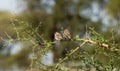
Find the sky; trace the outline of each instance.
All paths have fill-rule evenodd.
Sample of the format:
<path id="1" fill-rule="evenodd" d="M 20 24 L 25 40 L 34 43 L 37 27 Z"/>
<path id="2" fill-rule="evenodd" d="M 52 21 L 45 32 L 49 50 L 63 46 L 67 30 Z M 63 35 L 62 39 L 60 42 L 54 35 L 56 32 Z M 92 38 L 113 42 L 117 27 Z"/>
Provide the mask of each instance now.
<path id="1" fill-rule="evenodd" d="M 0 10 L 3 10 L 8 11 L 12 13 L 17 13 L 22 9 L 18 8 L 18 6 L 17 1 L 20 1 L 18 0 L 0 0 Z"/>

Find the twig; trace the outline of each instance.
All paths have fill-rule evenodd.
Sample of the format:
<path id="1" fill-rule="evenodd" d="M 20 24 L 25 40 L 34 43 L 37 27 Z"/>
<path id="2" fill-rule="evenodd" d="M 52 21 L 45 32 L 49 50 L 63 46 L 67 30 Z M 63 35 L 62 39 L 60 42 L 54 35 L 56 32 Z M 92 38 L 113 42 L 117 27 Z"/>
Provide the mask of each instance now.
<path id="1" fill-rule="evenodd" d="M 85 42 L 83 42 L 80 46 L 76 48 L 72 51 L 71 51 L 69 55 L 62 59 L 55 67 L 56 68 L 63 62 L 67 59 L 68 59 L 68 57 L 72 55 L 74 53 L 81 47 L 85 44 L 86 44 L 86 40 Z"/>

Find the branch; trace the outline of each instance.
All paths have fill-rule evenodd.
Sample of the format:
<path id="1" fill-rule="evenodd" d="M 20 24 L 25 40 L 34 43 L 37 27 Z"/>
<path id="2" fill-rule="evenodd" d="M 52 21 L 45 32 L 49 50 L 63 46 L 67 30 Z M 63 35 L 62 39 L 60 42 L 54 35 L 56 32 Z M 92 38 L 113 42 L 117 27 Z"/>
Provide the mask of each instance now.
<path id="1" fill-rule="evenodd" d="M 83 42 L 80 46 L 76 48 L 72 51 L 71 51 L 69 55 L 68 53 L 68 56 L 67 56 L 60 61 L 55 67 L 56 68 L 62 63 L 66 60 L 68 59 L 68 57 L 72 55 L 74 53 L 81 47 L 86 44 L 86 40 L 85 42 Z"/>
<path id="2" fill-rule="evenodd" d="M 77 39 L 77 40 L 89 43 L 100 46 L 101 47 L 109 48 L 110 46 L 107 44 L 98 42 L 85 38 L 81 39 Z"/>
<path id="3" fill-rule="evenodd" d="M 81 43 L 80 46 L 76 48 L 67 55 L 69 56 L 67 56 L 61 60 L 58 64 L 56 64 L 55 68 L 59 68 L 57 67 L 66 60 L 69 58 L 67 57 L 69 57 L 74 53 L 81 47 L 87 43 L 89 43 L 97 45 L 101 47 L 104 47 L 109 48 L 109 45 L 108 44 L 96 42 L 92 40 L 85 38 L 81 39 L 77 39 L 77 41 L 83 41 L 82 45 Z"/>

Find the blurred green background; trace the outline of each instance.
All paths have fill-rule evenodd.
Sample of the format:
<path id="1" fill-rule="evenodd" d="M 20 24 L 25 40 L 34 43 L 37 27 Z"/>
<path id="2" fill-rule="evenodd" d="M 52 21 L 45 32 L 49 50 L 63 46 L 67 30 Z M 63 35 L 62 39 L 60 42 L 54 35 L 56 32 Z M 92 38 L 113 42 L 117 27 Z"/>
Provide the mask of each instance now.
<path id="1" fill-rule="evenodd" d="M 99 33 L 106 39 L 111 41 L 112 39 L 111 35 L 112 36 L 114 35 L 114 38 L 115 43 L 119 44 L 120 42 L 119 40 L 120 36 L 119 37 L 120 33 L 120 1 L 118 0 L 6 0 L 2 1 L 2 0 L 0 2 L 0 37 L 1 35 L 0 44 L 0 71 L 3 71 L 7 69 L 15 69 L 21 67 L 25 68 L 29 68 L 30 63 L 30 57 L 29 59 L 30 54 L 32 51 L 32 49 L 26 49 L 21 47 L 25 47 L 22 42 L 15 42 L 11 43 L 8 41 L 10 35 L 13 39 L 16 39 L 17 38 L 15 29 L 13 23 L 12 25 L 13 22 L 20 33 L 19 34 L 19 35 L 23 35 L 24 34 L 20 34 L 24 32 L 24 30 L 20 30 L 25 26 L 26 23 L 30 25 L 34 28 L 37 28 L 40 24 L 41 26 L 37 32 L 40 35 L 44 35 L 45 40 L 52 41 L 54 40 L 54 33 L 57 31 L 61 31 L 66 28 L 69 29 L 72 34 L 73 39 L 74 37 L 74 36 L 78 35 L 81 37 L 86 37 L 86 32 L 90 31 L 89 30 L 88 27 L 93 27 L 95 31 Z M 55 57 L 54 58 L 51 62 L 50 65 L 52 62 L 56 62 L 56 60 L 54 59 L 61 57 L 61 55 L 57 54 L 53 48 L 53 53 L 49 54 Z M 69 45 L 70 43 L 67 44 L 72 47 L 75 45 Z M 113 34 L 112 34 L 112 30 L 114 30 L 114 34 Z M 26 41 L 25 45 L 27 43 Z M 63 50 L 62 48 L 61 51 Z M 49 66 L 49 61 L 48 64 Z"/>

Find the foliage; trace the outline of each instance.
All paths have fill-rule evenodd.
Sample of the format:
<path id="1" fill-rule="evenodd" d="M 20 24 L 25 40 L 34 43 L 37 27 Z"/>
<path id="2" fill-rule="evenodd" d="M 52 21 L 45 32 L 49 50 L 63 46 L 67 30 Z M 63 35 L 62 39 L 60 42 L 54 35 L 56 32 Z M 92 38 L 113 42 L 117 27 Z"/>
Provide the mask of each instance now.
<path id="1" fill-rule="evenodd" d="M 120 52 L 119 48 L 119 44 L 115 43 L 116 42 L 111 42 L 103 38 L 102 35 L 98 33 L 92 28 L 87 28 L 90 30 L 87 32 L 90 36 L 87 38 L 80 38 L 76 33 L 76 36 L 70 41 L 66 40 L 58 42 L 51 41 L 47 40 L 42 36 L 44 35 L 39 35 L 37 32 L 41 25 L 34 29 L 31 25 L 27 24 L 25 28 L 24 29 L 23 28 L 24 32 L 16 32 L 23 35 L 18 35 L 18 37 L 20 37 L 15 40 L 12 41 L 22 41 L 20 42 L 31 41 L 28 43 L 32 44 L 30 46 L 30 50 L 31 50 L 33 55 L 30 62 L 31 62 L 29 68 L 30 66 L 30 70 L 35 69 L 46 70 L 50 69 L 51 70 L 65 70 L 67 69 L 69 71 L 70 69 L 70 68 L 79 70 L 81 69 L 86 71 L 87 70 L 92 70 L 92 69 L 100 71 L 108 71 L 119 70 L 120 65 L 119 64 L 119 56 Z M 41 63 L 40 60 L 41 57 L 46 51 L 51 50 L 59 52 L 59 51 L 62 48 L 67 48 L 60 51 L 62 52 L 68 50 L 66 51 L 68 52 L 64 53 L 64 57 L 61 52 L 60 55 L 62 55 L 55 64 L 51 66 L 47 66 Z M 52 44 L 58 44 L 56 43 L 60 43 L 60 47 L 59 50 L 56 50 L 55 49 L 56 46 Z M 26 58 L 23 56 L 22 58 L 21 55 L 16 55 L 14 59 L 16 60 L 16 58 L 20 59 Z M 25 51 L 21 52 L 26 55 L 26 53 L 28 53 L 24 48 Z M 75 43 L 75 46 L 69 47 L 70 44 L 74 45 Z M 70 64 L 73 63 L 73 64 L 71 67 Z M 114 36 L 110 36 L 113 37 L 114 40 Z M 78 65 L 76 65 L 77 64 L 78 62 Z M 37 36 L 37 40 L 36 38 Z M 68 49 L 67 47 L 68 45 Z M 24 53 L 22 52 L 26 52 Z M 21 61 L 23 60 L 19 60 Z M 75 62 L 75 65 L 74 64 Z"/>
<path id="2" fill-rule="evenodd" d="M 9 42 L 22 42 L 24 46 L 22 50 L 16 54 L 6 57 L 4 66 L 9 66 L 13 63 L 16 64 L 21 67 L 26 67 L 31 70 L 36 69 L 42 70 L 44 71 L 48 71 L 49 69 L 54 71 L 58 70 L 60 71 L 65 70 L 65 71 L 74 69 L 75 70 L 83 70 L 88 71 L 93 69 L 97 71 L 119 71 L 120 65 L 120 51 L 119 42 L 120 44 L 119 37 L 119 23 L 118 21 L 118 25 L 114 26 L 115 27 L 114 29 L 111 25 L 103 31 L 103 27 L 104 25 L 101 21 L 95 22 L 91 21 L 88 17 L 85 17 L 79 13 L 83 10 L 90 8 L 91 3 L 95 1 L 99 3 L 102 8 L 104 2 L 105 4 L 105 0 L 54 0 L 55 4 L 53 6 L 49 6 L 49 5 L 49 1 L 47 2 L 48 4 L 42 4 L 42 0 L 24 0 L 27 7 L 26 8 L 26 9 L 11 20 L 5 16 L 9 16 L 9 13 L 6 13 L 0 12 L 2 19 L 0 17 L 0 24 L 3 23 L 7 23 L 5 24 L 0 26 L 0 34 L 2 31 L 2 37 L 5 30 L 9 32 L 5 32 L 5 36 L 8 38 Z M 119 21 L 119 2 L 118 0 L 112 1 L 114 0 L 109 0 L 106 6 L 106 7 L 111 14 Z M 44 54 L 51 49 L 54 54 L 54 64 L 50 66 L 47 66 L 43 64 L 40 60 L 42 56 Z M 62 35 L 64 30 L 64 29 L 68 29 L 71 33 L 72 36 L 70 40 L 54 41 L 54 33 L 59 31 Z M 47 12 L 48 8 L 49 7 L 51 7 L 49 9 L 53 12 Z M 2 40 L 5 40 L 3 36 Z M 113 28 L 112 30 L 110 29 Z"/>

